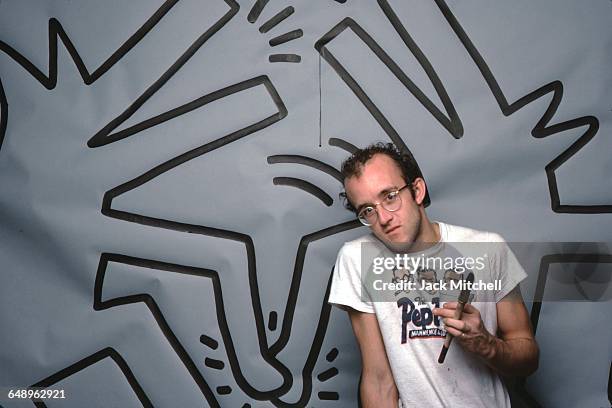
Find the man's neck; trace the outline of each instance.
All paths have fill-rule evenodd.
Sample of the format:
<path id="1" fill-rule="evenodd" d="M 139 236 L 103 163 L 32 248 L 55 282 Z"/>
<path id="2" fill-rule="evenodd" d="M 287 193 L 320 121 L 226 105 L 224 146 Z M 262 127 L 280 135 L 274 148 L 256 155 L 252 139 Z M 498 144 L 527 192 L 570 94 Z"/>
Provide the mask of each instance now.
<path id="1" fill-rule="evenodd" d="M 440 227 L 438 223 L 431 222 L 425 214 L 422 218 L 421 231 L 419 235 L 416 240 L 416 243 L 421 244 L 433 244 L 437 243 L 441 240 L 441 236 Z"/>

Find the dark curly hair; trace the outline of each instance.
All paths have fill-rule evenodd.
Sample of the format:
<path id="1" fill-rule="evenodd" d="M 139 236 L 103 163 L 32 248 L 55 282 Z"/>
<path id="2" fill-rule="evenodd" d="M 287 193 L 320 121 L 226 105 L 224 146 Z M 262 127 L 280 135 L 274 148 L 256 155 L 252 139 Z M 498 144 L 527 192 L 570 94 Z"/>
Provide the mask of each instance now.
<path id="1" fill-rule="evenodd" d="M 365 148 L 354 151 L 341 165 L 341 172 L 344 179 L 356 176 L 360 176 L 364 165 L 376 154 L 383 154 L 388 156 L 397 164 L 401 171 L 404 179 L 407 184 L 411 185 L 416 178 L 424 178 L 420 169 L 415 159 L 410 150 L 406 148 L 401 150 L 392 143 L 387 143 L 380 142 L 369 145 Z M 341 192 L 340 196 L 343 201 L 345 208 L 353 212 L 357 212 L 347 197 L 346 192 Z M 427 190 L 423 203 L 425 207 L 429 206 L 430 202 L 429 192 Z M 411 193 L 413 194 L 412 188 L 410 188 Z"/>

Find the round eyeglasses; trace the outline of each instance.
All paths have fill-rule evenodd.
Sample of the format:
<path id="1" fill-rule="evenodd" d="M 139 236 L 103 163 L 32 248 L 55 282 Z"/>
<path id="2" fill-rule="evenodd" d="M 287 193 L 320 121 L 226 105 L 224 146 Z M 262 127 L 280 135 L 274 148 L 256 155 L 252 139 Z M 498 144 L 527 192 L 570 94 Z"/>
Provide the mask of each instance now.
<path id="1" fill-rule="evenodd" d="M 406 185 L 394 191 L 387 192 L 383 200 L 368 206 L 362 208 L 357 215 L 360 222 L 366 226 L 371 226 L 376 222 L 378 215 L 376 208 L 379 204 L 385 211 L 394 212 L 400 209 L 402 204 L 401 198 L 399 193 L 404 189 L 410 185 L 406 184 Z"/>

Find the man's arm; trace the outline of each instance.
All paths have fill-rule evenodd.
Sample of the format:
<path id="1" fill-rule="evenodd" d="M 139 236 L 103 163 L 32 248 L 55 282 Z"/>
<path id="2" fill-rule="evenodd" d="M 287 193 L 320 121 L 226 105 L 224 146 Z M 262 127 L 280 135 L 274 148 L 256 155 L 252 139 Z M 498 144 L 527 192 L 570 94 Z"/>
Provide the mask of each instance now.
<path id="1" fill-rule="evenodd" d="M 361 352 L 362 362 L 362 377 L 360 389 L 360 395 L 363 408 L 372 408 L 370 407 L 382 408 L 391 407 L 398 408 L 398 392 L 391 371 L 378 324 L 375 314 L 359 312 L 353 309 L 348 309 L 350 320 Z"/>
<path id="2" fill-rule="evenodd" d="M 499 338 L 494 338 L 495 343 L 488 358 L 488 364 L 504 375 L 511 376 L 528 376 L 538 369 L 539 349 L 534 337 L 528 313 L 522 298 L 518 285 L 496 305 Z"/>
<path id="3" fill-rule="evenodd" d="M 528 314 L 517 286 L 496 305 L 498 330 L 498 337 L 488 332 L 484 326 L 479 311 L 472 305 L 466 303 L 461 320 L 452 319 L 457 303 L 453 302 L 446 303 L 443 308 L 434 310 L 434 314 L 443 317 L 447 331 L 454 336 L 464 349 L 481 357 L 489 366 L 505 376 L 528 376 L 538 368 L 539 350 L 532 331 Z"/>

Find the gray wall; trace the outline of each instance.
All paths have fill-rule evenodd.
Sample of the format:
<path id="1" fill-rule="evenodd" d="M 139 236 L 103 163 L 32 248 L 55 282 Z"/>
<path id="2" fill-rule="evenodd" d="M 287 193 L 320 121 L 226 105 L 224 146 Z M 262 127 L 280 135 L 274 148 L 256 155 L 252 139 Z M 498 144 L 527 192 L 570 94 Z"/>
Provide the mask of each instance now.
<path id="1" fill-rule="evenodd" d="M 119 406 L 193 407 L 356 406 L 359 356 L 346 314 L 325 305 L 325 292 L 336 252 L 343 242 L 365 233 L 337 199 L 341 187 L 336 171 L 347 152 L 345 142 L 360 147 L 381 139 L 410 147 L 420 163 L 431 193 L 430 218 L 501 233 L 508 241 L 610 241 L 612 225 L 612 146 L 611 1 L 483 1 L 334 0 L 257 1 L 264 8 L 257 17 L 253 0 L 108 1 L 90 0 L 1 0 L 0 9 L 0 386 L 3 390 L 34 385 L 66 390 L 67 400 L 48 401 L 48 407 Z M 540 370 L 526 382 L 525 390 L 542 407 L 608 406 L 612 342 L 608 262 L 604 268 L 598 296 L 581 301 L 543 303 L 536 334 L 541 347 Z M 541 260 L 523 261 L 530 277 L 523 290 L 527 300 L 533 299 Z M 295 12 L 263 34 L 260 26 L 289 5 Z M 273 47 L 270 39 L 299 28 L 304 35 Z M 32 406 L 32 401 L 8 401 L 1 395 L 0 406 Z"/>

